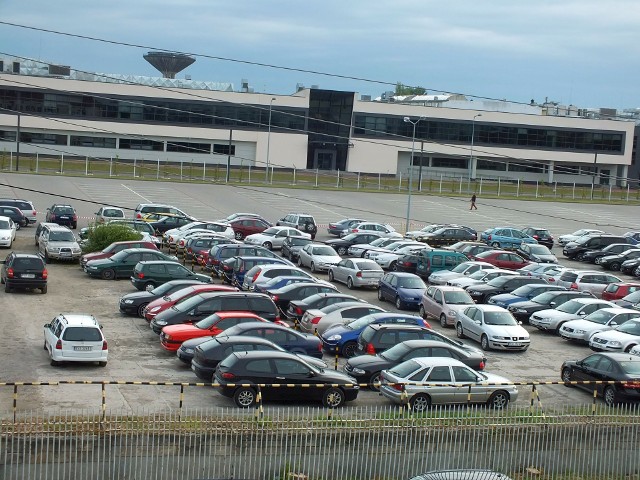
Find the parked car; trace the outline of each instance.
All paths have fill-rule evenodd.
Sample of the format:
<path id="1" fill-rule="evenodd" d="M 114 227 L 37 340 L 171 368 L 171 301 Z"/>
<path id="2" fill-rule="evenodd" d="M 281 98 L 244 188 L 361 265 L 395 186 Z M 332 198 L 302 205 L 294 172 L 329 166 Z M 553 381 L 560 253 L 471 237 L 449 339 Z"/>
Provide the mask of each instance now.
<path id="1" fill-rule="evenodd" d="M 447 286 L 454 286 L 462 288 L 466 290 L 472 286 L 485 284 L 496 278 L 504 276 L 515 276 L 519 275 L 515 271 L 495 268 L 497 269 L 480 270 L 466 277 L 463 277 L 447 281 Z"/>
<path id="2" fill-rule="evenodd" d="M 468 247 L 478 246 L 487 247 L 486 243 L 477 241 L 460 241 L 456 243 L 445 248 L 447 249 L 461 253 Z"/>
<path id="3" fill-rule="evenodd" d="M 149 322 L 154 319 L 157 315 L 197 295 L 213 292 L 236 292 L 236 288 L 223 285 L 197 282 L 196 280 L 173 280 L 158 287 L 152 291 L 162 288 L 166 285 L 178 282 L 182 284 L 182 287 L 153 300 L 149 302 L 147 306 L 143 311 L 143 317 Z"/>
<path id="4" fill-rule="evenodd" d="M 274 399 L 293 401 L 320 401 L 326 408 L 339 408 L 347 401 L 356 400 L 359 390 L 356 381 L 343 373 L 328 369 L 318 369 L 297 356 L 288 352 L 255 351 L 243 353 L 232 353 L 218 364 L 213 380 L 222 386 L 217 391 L 223 395 L 234 399 L 236 405 L 242 408 L 249 408 L 255 405 L 258 392 L 255 384 L 269 385 L 260 388 L 260 392 L 267 401 Z M 326 385 L 321 388 L 310 388 L 295 387 L 287 388 L 270 386 L 274 384 L 285 384 Z"/>
<path id="5" fill-rule="evenodd" d="M 499 306 L 503 308 L 508 308 L 511 304 L 532 299 L 538 295 L 548 291 L 565 291 L 568 289 L 557 285 L 541 284 L 537 284 L 530 284 L 521 286 L 509 293 L 500 294 L 490 297 L 487 303 Z"/>
<path id="6" fill-rule="evenodd" d="M 193 347 L 193 352 L 188 352 L 183 356 L 178 355 L 180 359 L 191 364 L 192 371 L 201 379 L 208 382 L 213 381 L 213 375 L 218 364 L 229 355 L 235 352 L 250 351 L 258 350 L 261 351 L 268 351 L 287 352 L 282 347 L 264 338 L 240 335 L 236 336 L 229 336 L 225 334 L 220 334 L 215 337 L 210 338 L 204 337 L 204 341 Z M 327 368 L 327 364 L 322 360 L 306 355 L 296 354 L 305 361 L 319 369 Z M 186 341 L 183 346 L 191 341 Z M 179 352 L 183 349 L 180 347 Z"/>
<path id="7" fill-rule="evenodd" d="M 535 239 L 538 243 L 545 246 L 551 250 L 554 244 L 554 239 L 548 229 L 540 227 L 525 227 L 520 231 L 524 234 Z"/>
<path id="8" fill-rule="evenodd" d="M 472 285 L 466 290 L 476 303 L 486 303 L 492 296 L 500 294 L 509 293 L 522 286 L 532 284 L 546 284 L 545 280 L 532 277 L 515 275 L 513 276 L 503 276 L 495 278 L 486 283 L 477 285 Z"/>
<path id="9" fill-rule="evenodd" d="M 185 217 L 189 216 L 188 214 L 176 207 L 170 205 L 155 203 L 142 203 L 137 205 L 134 211 L 134 218 L 138 219 L 142 219 L 144 215 L 151 213 L 164 214 L 180 215 Z"/>
<path id="10" fill-rule="evenodd" d="M 106 280 L 114 280 L 120 278 L 129 278 L 131 277 L 138 262 L 145 261 L 172 261 L 176 262 L 179 260 L 174 256 L 168 255 L 155 249 L 137 248 L 129 248 L 120 251 L 112 256 L 88 261 L 83 269 L 89 276 L 99 278 Z"/>
<path id="11" fill-rule="evenodd" d="M 564 245 L 563 250 L 563 255 L 568 258 L 580 261 L 584 259 L 587 252 L 593 250 L 600 250 L 609 245 L 617 243 L 632 243 L 629 238 L 623 236 L 619 236 L 607 234 L 596 234 L 592 235 L 588 235 L 580 238 L 576 241 Z"/>
<path id="12" fill-rule="evenodd" d="M 275 226 L 267 229 L 262 232 L 253 234 L 246 236 L 244 240 L 246 244 L 260 245 L 270 250 L 277 249 L 281 249 L 286 238 L 292 236 L 303 237 L 307 236 L 311 240 L 311 234 L 303 232 L 295 228 L 279 226 Z"/>
<path id="13" fill-rule="evenodd" d="M 640 268 L 640 259 L 632 259 L 625 261 L 621 266 L 621 270 L 620 268 L 621 273 L 638 276 L 634 274 L 639 266 Z"/>
<path id="14" fill-rule="evenodd" d="M 640 303 L 640 290 L 636 290 L 636 291 L 628 294 L 621 299 L 617 300 L 613 300 L 612 302 L 617 305 L 624 308 L 637 308 Z"/>
<path id="15" fill-rule="evenodd" d="M 471 259 L 475 259 L 475 256 L 481 253 L 486 251 L 493 250 L 493 247 L 485 244 L 481 244 L 479 245 L 475 244 L 473 245 L 469 245 L 464 248 L 460 253 L 464 254 L 467 258 Z"/>
<path id="16" fill-rule="evenodd" d="M 484 270 L 495 269 L 496 267 L 490 263 L 479 261 L 468 261 L 459 264 L 450 270 L 443 270 L 432 273 L 428 279 L 429 283 L 433 285 L 446 285 L 449 280 L 470 275 L 479 270 Z"/>
<path id="17" fill-rule="evenodd" d="M 481 239 L 496 249 L 516 249 L 523 243 L 538 244 L 537 240 L 524 233 L 518 229 L 513 227 L 496 227 L 485 230 L 481 235 Z"/>
<path id="18" fill-rule="evenodd" d="M 21 210 L 21 211 L 28 223 L 26 224 L 35 224 L 37 221 L 37 212 L 35 207 L 32 201 L 23 199 L 5 198 L 0 198 L 0 205 L 5 206 L 15 207 Z"/>
<path id="19" fill-rule="evenodd" d="M 5 216 L 0 216 L 0 246 L 2 246 L 10 248 L 15 240 L 16 236 L 17 226 L 14 221 L 10 218 Z"/>
<path id="20" fill-rule="evenodd" d="M 484 354 L 477 350 L 465 349 L 456 340 L 443 341 L 442 335 L 426 329 L 421 329 L 432 334 L 432 339 L 407 340 L 400 342 L 380 353 L 373 355 L 361 355 L 349 358 L 344 367 L 344 372 L 353 377 L 360 383 L 367 383 L 372 390 L 379 390 L 380 378 L 380 372 L 390 369 L 405 361 L 415 358 L 448 357 L 456 359 L 475 370 L 484 370 L 487 360 Z"/>
<path id="21" fill-rule="evenodd" d="M 83 269 L 89 261 L 109 258 L 123 250 L 128 249 L 141 249 L 158 251 L 157 246 L 152 242 L 141 240 L 135 241 L 124 241 L 114 242 L 100 251 L 83 254 L 80 258 L 80 265 Z"/>
<path id="22" fill-rule="evenodd" d="M 620 254 L 614 255 L 608 255 L 601 257 L 596 260 L 596 264 L 600 265 L 604 269 L 615 271 L 620 271 L 622 264 L 626 261 L 640 258 L 640 249 L 630 249 Z"/>
<path id="23" fill-rule="evenodd" d="M 383 301 L 387 300 L 394 303 L 397 309 L 401 310 L 406 309 L 417 309 L 423 294 L 427 287 L 423 280 L 418 275 L 402 272 L 391 272 L 386 274 L 379 280 L 378 289 L 378 300 Z"/>
<path id="24" fill-rule="evenodd" d="M 39 253 L 44 257 L 46 264 L 53 260 L 65 260 L 78 261 L 82 253 L 81 249 L 75 237 L 69 228 L 62 226 L 51 226 L 43 229 L 40 235 L 38 242 Z"/>
<path id="25" fill-rule="evenodd" d="M 445 286 L 431 286 L 423 293 L 419 308 L 420 315 L 424 318 L 432 317 L 438 319 L 441 327 L 454 326 L 457 318 L 458 312 L 467 306 L 476 304 L 466 291 L 459 287 Z"/>
<path id="26" fill-rule="evenodd" d="M 330 354 L 336 354 L 339 352 L 344 358 L 349 358 L 357 354 L 357 341 L 360 334 L 368 325 L 375 324 L 395 324 L 416 325 L 423 327 L 430 328 L 429 323 L 420 317 L 404 314 L 388 312 L 376 313 L 362 317 L 344 325 L 338 324 L 334 325 L 326 330 L 320 337 L 322 341 L 323 349 Z"/>
<path id="27" fill-rule="evenodd" d="M 228 221 L 234 231 L 235 240 L 242 240 L 247 236 L 255 233 L 259 233 L 271 227 L 271 223 L 259 217 L 250 217 L 237 217 Z"/>
<path id="28" fill-rule="evenodd" d="M 191 261 L 195 260 L 200 266 L 204 267 L 206 261 L 204 256 L 208 257 L 210 251 L 214 246 L 221 245 L 236 245 L 240 244 L 238 241 L 215 235 L 208 235 L 204 236 L 198 236 L 190 238 L 187 241 L 184 248 L 186 261 Z"/>
<path id="29" fill-rule="evenodd" d="M 528 349 L 530 344 L 529 334 L 507 309 L 492 305 L 477 305 L 467 307 L 458 313 L 456 321 L 456 332 L 458 337 L 462 339 L 467 337 L 480 343 L 483 350 L 515 350 L 524 351 Z"/>
<path id="30" fill-rule="evenodd" d="M 44 229 L 45 230 L 46 230 L 52 227 L 54 227 L 59 226 L 55 223 L 39 222 L 37 226 L 36 227 L 34 234 L 35 242 L 35 246 L 38 247 L 39 245 L 39 238 Z"/>
<path id="31" fill-rule="evenodd" d="M 531 263 L 516 271 L 518 275 L 525 275 L 534 277 L 539 278 L 544 278 L 544 274 L 547 272 L 553 272 L 558 271 L 562 268 L 559 264 L 541 263 Z"/>
<path id="32" fill-rule="evenodd" d="M 602 397 L 606 405 L 614 406 L 620 403 L 637 402 L 640 398 L 640 357 L 619 353 L 596 353 L 577 361 L 565 361 L 561 368 L 561 378 L 567 387 L 576 386 L 589 392 L 595 392 Z M 615 382 L 629 382 L 627 383 L 613 383 Z"/>
<path id="33" fill-rule="evenodd" d="M 44 324 L 44 349 L 48 352 L 51 366 L 56 366 L 63 362 L 96 362 L 103 367 L 107 365 L 108 357 L 108 346 L 100 325 L 94 315 L 78 314 L 65 314 L 57 315 L 50 323 Z"/>
<path id="34" fill-rule="evenodd" d="M 360 301 L 342 302 L 326 306 L 320 309 L 310 309 L 305 312 L 300 321 L 298 326 L 300 330 L 309 333 L 316 333 L 320 335 L 333 325 L 338 324 L 347 324 L 354 320 L 370 314 L 377 313 L 386 312 L 386 310 L 378 306 Z"/>
<path id="35" fill-rule="evenodd" d="M 384 270 L 375 262 L 367 259 L 348 258 L 342 260 L 335 265 L 330 266 L 328 272 L 328 277 L 331 282 L 336 281 L 346 284 L 348 289 L 367 287 L 376 287 L 384 274 Z"/>
<path id="36" fill-rule="evenodd" d="M 610 283 L 605 289 L 602 294 L 602 299 L 609 301 L 619 300 L 624 298 L 630 294 L 640 290 L 640 283 L 628 282 L 620 282 L 616 283 Z M 638 303 L 640 300 L 638 297 L 638 301 L 633 303 Z"/>
<path id="37" fill-rule="evenodd" d="M 172 280 L 161 285 L 150 291 L 137 291 L 123 295 L 119 300 L 119 309 L 121 313 L 137 316 L 144 318 L 145 311 L 148 305 L 157 300 L 167 298 L 176 292 L 185 288 L 203 283 L 196 280 Z"/>
<path id="38" fill-rule="evenodd" d="M 205 283 L 212 283 L 211 277 L 202 274 L 196 273 L 176 262 L 172 261 L 141 261 L 135 267 L 131 278 L 131 282 L 134 287 L 139 290 L 151 290 L 162 284 L 172 280 L 185 279 L 196 280 Z"/>
<path id="39" fill-rule="evenodd" d="M 410 247 L 416 249 L 424 249 L 429 247 L 422 243 L 411 240 L 400 239 L 396 239 L 396 241 L 379 248 L 370 248 L 365 252 L 363 257 L 377 262 L 384 268 L 388 268 L 390 262 L 382 263 L 378 262 L 378 258 L 392 254 L 396 254 L 395 259 L 397 259 L 403 248 Z"/>
<path id="40" fill-rule="evenodd" d="M 224 237 L 234 239 L 234 232 L 230 225 L 226 223 L 211 221 L 198 221 L 200 220 L 187 223 L 179 227 L 167 230 L 163 233 L 162 237 L 165 243 L 172 247 L 177 246 L 178 242 L 186 236 L 196 233 L 206 233 L 217 234 Z"/>
<path id="41" fill-rule="evenodd" d="M 109 206 L 103 206 L 94 214 L 96 215 L 95 222 L 97 224 L 103 224 L 115 219 L 124 219 L 126 216 L 124 211 L 122 208 Z"/>
<path id="42" fill-rule="evenodd" d="M 516 402 L 518 395 L 518 389 L 509 379 L 486 372 L 477 372 L 458 360 L 451 358 L 431 357 L 433 358 L 413 358 L 380 373 L 380 393 L 394 403 L 403 404 L 406 397 L 412 412 L 425 412 L 433 405 L 467 403 L 470 390 L 472 403 L 484 403 L 495 409 L 505 409 L 510 402 Z"/>
<path id="43" fill-rule="evenodd" d="M 299 252 L 304 246 L 313 242 L 309 237 L 295 236 L 290 236 L 284 239 L 282 246 L 281 253 L 283 257 L 288 259 L 293 262 L 297 262 Z"/>
<path id="44" fill-rule="evenodd" d="M 331 285 L 331 284 L 312 276 L 308 277 L 296 275 L 283 275 L 272 278 L 266 278 L 262 281 L 254 283 L 252 291 L 259 293 L 266 293 L 267 291 L 276 290 L 292 284 L 299 283 L 318 282 L 323 283 L 326 285 Z"/>
<path id="45" fill-rule="evenodd" d="M 375 355 L 381 353 L 403 341 L 410 340 L 423 340 L 434 339 L 433 330 L 414 324 L 403 324 L 393 323 L 381 324 L 373 323 L 364 328 L 357 339 L 357 350 L 356 355 Z"/>
<path id="46" fill-rule="evenodd" d="M 363 233 L 352 233 L 337 239 L 326 240 L 324 243 L 334 248 L 339 255 L 343 256 L 347 255 L 350 246 L 360 244 L 370 244 L 374 239 L 381 238 L 381 234 L 365 232 Z"/>
<path id="47" fill-rule="evenodd" d="M 583 291 L 587 291 L 600 298 L 607 286 L 611 283 L 623 281 L 620 278 L 614 275 L 596 271 L 572 271 L 568 270 L 562 273 L 556 284 L 566 288 Z"/>
<path id="48" fill-rule="evenodd" d="M 546 246 L 539 244 L 538 245 L 534 244 L 522 243 L 515 251 L 523 258 L 532 262 L 541 263 L 558 263 L 556 256 Z"/>
<path id="49" fill-rule="evenodd" d="M 558 239 L 558 243 L 561 247 L 571 242 L 574 242 L 583 237 L 588 235 L 597 234 L 603 234 L 606 232 L 596 229 L 584 228 L 576 231 L 570 234 L 561 235 Z"/>
<path id="50" fill-rule="evenodd" d="M 417 256 L 417 261 L 415 273 L 423 278 L 428 279 L 433 273 L 445 270 L 451 270 L 461 263 L 467 262 L 469 259 L 464 255 L 460 253 L 443 249 L 424 249 L 419 252 Z"/>
<path id="51" fill-rule="evenodd" d="M 278 226 L 285 226 L 294 228 L 309 234 L 312 240 L 314 240 L 318 229 L 316 221 L 312 215 L 305 213 L 289 213 L 275 224 Z"/>
<path id="52" fill-rule="evenodd" d="M 153 229 L 157 236 L 171 229 L 177 228 L 195 221 L 196 219 L 190 216 L 176 215 L 163 213 L 163 214 L 148 214 L 142 217 L 143 220 L 148 222 Z M 153 215 L 153 217 L 149 216 Z"/>
<path id="53" fill-rule="evenodd" d="M 403 236 L 394 229 L 391 225 L 374 222 L 362 222 L 352 226 L 342 234 L 343 236 L 347 233 L 357 233 L 370 232 L 376 233 L 383 237 L 402 238 Z"/>
<path id="54" fill-rule="evenodd" d="M 58 225 L 65 226 L 75 229 L 77 228 L 78 217 L 75 208 L 70 205 L 53 204 L 51 207 L 47 208 L 46 213 L 45 222 L 50 223 L 57 223 Z"/>
<path id="55" fill-rule="evenodd" d="M 392 271 L 398 271 L 398 261 L 406 255 L 419 252 L 427 249 L 431 250 L 431 247 L 425 244 L 411 244 L 398 248 L 391 252 L 380 252 L 375 256 L 374 260 L 384 269 Z M 364 257 L 370 254 L 367 252 Z M 412 272 L 404 272 L 408 274 Z"/>
<path id="56" fill-rule="evenodd" d="M 455 226 L 446 226 L 432 232 L 421 234 L 414 238 L 420 242 L 424 242 L 433 247 L 443 247 L 452 245 L 457 242 L 464 241 L 473 241 L 477 240 L 477 233 L 467 228 Z"/>
<path id="57" fill-rule="evenodd" d="M 342 233 L 347 230 L 354 225 L 367 221 L 366 220 L 357 218 L 347 218 L 336 222 L 329 223 L 327 230 L 328 234 L 340 237 Z"/>
<path id="58" fill-rule="evenodd" d="M 594 298 L 592 294 L 585 292 L 560 290 L 558 291 L 547 291 L 536 296 L 529 300 L 525 300 L 513 303 L 508 306 L 508 309 L 512 314 L 519 321 L 528 323 L 531 315 L 536 312 L 543 310 L 552 309 L 565 303 L 570 300 L 578 298 Z"/>
<path id="59" fill-rule="evenodd" d="M 366 253 L 370 250 L 375 249 L 383 249 L 392 244 L 396 243 L 398 240 L 398 238 L 381 237 L 377 237 L 369 243 L 361 243 L 352 245 L 348 248 L 347 253 L 349 256 L 358 257 L 364 258 Z"/>
<path id="60" fill-rule="evenodd" d="M 613 303 L 593 298 L 577 298 L 568 301 L 554 308 L 535 312 L 529 317 L 529 324 L 541 330 L 547 330 L 559 333 L 561 327 L 565 323 L 593 313 L 603 308 L 608 308 L 615 307 Z"/>
<path id="61" fill-rule="evenodd" d="M 443 227 L 447 226 L 447 224 L 431 224 L 425 226 L 418 230 L 408 231 L 405 233 L 404 237 L 410 239 L 414 239 L 419 236 L 435 231 Z"/>
<path id="62" fill-rule="evenodd" d="M 9 293 L 15 289 L 26 290 L 39 289 L 42 294 L 47 294 L 47 287 L 48 273 L 42 258 L 38 255 L 24 253 L 10 252 L 7 256 L 2 264 L 0 276 L 1 283 L 5 285 L 5 292 Z"/>
<path id="63" fill-rule="evenodd" d="M 291 284 L 280 288 L 266 291 L 278 308 L 283 312 L 287 312 L 291 301 L 299 301 L 313 295 L 320 294 L 327 294 L 340 293 L 336 287 L 330 284 L 309 281 L 309 282 Z"/>
<path id="64" fill-rule="evenodd" d="M 28 225 L 28 220 L 20 209 L 16 207 L 4 206 L 0 205 L 0 218 L 8 218 L 12 220 L 15 226 L 15 229 L 18 230 L 22 227 Z"/>
<path id="65" fill-rule="evenodd" d="M 589 342 L 590 348 L 595 351 L 622 352 L 628 352 L 635 347 L 640 344 L 640 320 L 633 319 L 626 322 L 610 330 L 592 335 Z"/>
<path id="66" fill-rule="evenodd" d="M 529 264 L 529 261 L 526 260 L 517 253 L 503 250 L 490 250 L 477 254 L 473 259 L 476 261 L 482 261 L 493 265 L 494 267 L 502 269 L 516 270 L 520 269 Z"/>
<path id="67" fill-rule="evenodd" d="M 328 293 L 326 294 L 315 294 L 300 300 L 291 301 L 286 312 L 287 317 L 295 321 L 299 321 L 308 309 L 319 309 L 329 305 L 345 302 L 362 301 L 356 297 L 340 293 Z"/>
<path id="68" fill-rule="evenodd" d="M 617 255 L 623 253 L 628 250 L 632 249 L 637 248 L 634 244 L 626 243 L 614 243 L 607 246 L 601 249 L 592 250 L 585 252 L 582 258 L 583 261 L 591 263 L 597 263 L 598 259 L 605 256 L 612 255 Z"/>
<path id="69" fill-rule="evenodd" d="M 279 257 L 270 258 L 262 256 L 238 256 L 226 261 L 223 267 L 224 275 L 222 281 L 236 286 L 242 288 L 246 274 L 256 266 L 260 266 L 277 265 L 295 268 L 291 263 L 286 260 Z M 226 267 L 228 266 L 232 267 L 232 271 L 230 275 Z M 289 270 L 290 272 L 294 270 Z"/>
<path id="70" fill-rule="evenodd" d="M 309 243 L 301 248 L 298 252 L 297 259 L 297 264 L 300 268 L 307 267 L 314 273 L 320 271 L 328 271 L 330 267 L 339 263 L 342 259 L 334 249 L 330 246 L 322 244 Z"/>
<path id="71" fill-rule="evenodd" d="M 559 331 L 559 335 L 563 338 L 569 340 L 573 340 L 589 344 L 589 339 L 593 334 L 612 329 L 622 324 L 631 319 L 636 318 L 640 319 L 640 311 L 636 310 L 620 308 L 603 308 L 580 319 L 569 321 L 563 324 Z"/>
<path id="72" fill-rule="evenodd" d="M 242 285 L 242 290 L 249 291 L 254 291 L 255 284 L 268 281 L 274 278 L 285 276 L 296 276 L 303 277 L 306 281 L 317 282 L 318 280 L 314 276 L 299 268 L 294 266 L 283 264 L 257 264 L 245 273 Z"/>
<path id="73" fill-rule="evenodd" d="M 253 246 L 242 244 L 220 244 L 211 248 L 205 266 L 205 270 L 211 271 L 221 278 L 225 275 L 224 266 L 225 261 L 237 256 L 245 256 L 273 258 L 280 258 L 273 252 L 261 246 Z M 228 265 L 228 271 L 226 272 L 228 276 L 227 280 L 231 281 L 233 270 L 233 265 Z"/>

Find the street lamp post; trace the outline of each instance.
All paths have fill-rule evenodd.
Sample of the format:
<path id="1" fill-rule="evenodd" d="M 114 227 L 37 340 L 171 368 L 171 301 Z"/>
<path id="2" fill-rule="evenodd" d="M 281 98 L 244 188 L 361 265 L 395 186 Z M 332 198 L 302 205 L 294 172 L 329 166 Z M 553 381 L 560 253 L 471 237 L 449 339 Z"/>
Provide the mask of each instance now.
<path id="1" fill-rule="evenodd" d="M 409 163 L 409 174 L 408 197 L 407 203 L 406 222 L 406 227 L 405 232 L 409 232 L 409 227 L 411 204 L 412 189 L 413 169 L 412 167 L 415 148 L 416 127 L 418 123 L 426 118 L 425 116 L 420 116 L 416 121 L 412 121 L 410 117 L 404 117 L 404 123 L 411 123 L 413 127 L 412 142 L 411 155 Z"/>
<path id="2" fill-rule="evenodd" d="M 272 110 L 272 106 L 273 102 L 277 98 L 272 97 L 269 104 L 268 127 L 267 149 L 266 158 L 266 165 L 265 180 L 268 184 L 269 177 L 270 159 L 270 140 L 271 128 Z"/>
<path id="3" fill-rule="evenodd" d="M 477 114 L 473 117 L 472 122 L 472 126 L 471 143 L 470 154 L 468 170 L 469 170 L 469 178 L 471 181 L 473 174 L 474 170 L 473 165 L 473 151 L 474 147 L 475 125 L 475 119 L 478 117 L 482 116 L 482 114 Z"/>

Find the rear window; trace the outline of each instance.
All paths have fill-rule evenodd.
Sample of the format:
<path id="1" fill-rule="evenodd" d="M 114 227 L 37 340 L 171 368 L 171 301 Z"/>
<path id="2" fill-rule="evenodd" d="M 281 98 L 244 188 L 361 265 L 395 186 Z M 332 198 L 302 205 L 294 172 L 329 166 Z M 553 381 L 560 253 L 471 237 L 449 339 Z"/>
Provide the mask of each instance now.
<path id="1" fill-rule="evenodd" d="M 266 298 L 250 298 L 249 300 L 250 310 L 260 315 L 260 313 L 267 313 L 272 314 L 277 312 L 277 309 L 275 305 L 270 299 Z"/>
<path id="2" fill-rule="evenodd" d="M 73 214 L 74 212 L 73 208 L 69 207 L 59 207 L 55 208 L 55 213 L 60 214 Z"/>
<path id="3" fill-rule="evenodd" d="M 575 273 L 570 272 L 566 272 L 561 275 L 560 280 L 560 281 L 569 282 L 575 282 L 578 277 L 579 276 Z"/>
<path id="4" fill-rule="evenodd" d="M 32 258 L 16 258 L 13 264 L 14 268 L 34 269 L 43 268 L 43 263 L 40 259 Z"/>
<path id="5" fill-rule="evenodd" d="M 363 342 L 368 343 L 371 341 L 375 334 L 375 330 L 374 329 L 370 327 L 366 327 L 362 333 L 361 334 L 361 338 Z"/>
<path id="6" fill-rule="evenodd" d="M 615 284 L 611 283 L 613 284 L 609 284 L 606 288 L 605 291 L 611 293 L 615 293 L 620 287 L 619 285 Z"/>
<path id="7" fill-rule="evenodd" d="M 300 216 L 299 219 L 299 223 L 303 224 L 306 223 L 313 223 L 314 221 L 312 217 L 310 216 Z"/>
<path id="8" fill-rule="evenodd" d="M 414 374 L 417 370 L 421 368 L 419 364 L 412 360 L 410 360 L 402 363 L 390 370 L 391 373 L 397 376 L 402 378 L 406 378 Z"/>
<path id="9" fill-rule="evenodd" d="M 68 341 L 102 341 L 102 335 L 99 329 L 94 327 L 69 327 L 64 330 L 62 339 Z"/>
<path id="10" fill-rule="evenodd" d="M 295 246 L 303 246 L 308 244 L 312 242 L 312 240 L 310 239 L 304 239 L 296 238 L 292 238 L 291 240 L 291 244 Z"/>

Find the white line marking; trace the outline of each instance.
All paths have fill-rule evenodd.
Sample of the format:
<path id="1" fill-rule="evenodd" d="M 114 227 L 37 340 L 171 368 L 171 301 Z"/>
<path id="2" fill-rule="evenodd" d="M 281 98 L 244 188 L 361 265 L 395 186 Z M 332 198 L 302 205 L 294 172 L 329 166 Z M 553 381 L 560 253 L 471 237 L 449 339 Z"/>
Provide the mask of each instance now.
<path id="1" fill-rule="evenodd" d="M 122 186 L 134 194 L 138 196 L 144 200 L 148 203 L 155 203 L 141 195 L 132 189 L 127 186 L 123 184 L 120 185 Z"/>

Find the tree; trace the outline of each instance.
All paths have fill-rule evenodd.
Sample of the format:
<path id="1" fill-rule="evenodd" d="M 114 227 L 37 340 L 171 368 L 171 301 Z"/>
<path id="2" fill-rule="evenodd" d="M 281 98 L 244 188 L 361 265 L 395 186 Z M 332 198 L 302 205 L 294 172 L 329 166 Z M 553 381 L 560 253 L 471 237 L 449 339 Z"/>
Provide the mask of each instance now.
<path id="1" fill-rule="evenodd" d="M 397 82 L 395 90 L 395 95 L 403 96 L 406 95 L 423 95 L 427 92 L 425 88 L 419 86 L 413 87 L 404 85 L 400 82 Z"/>

